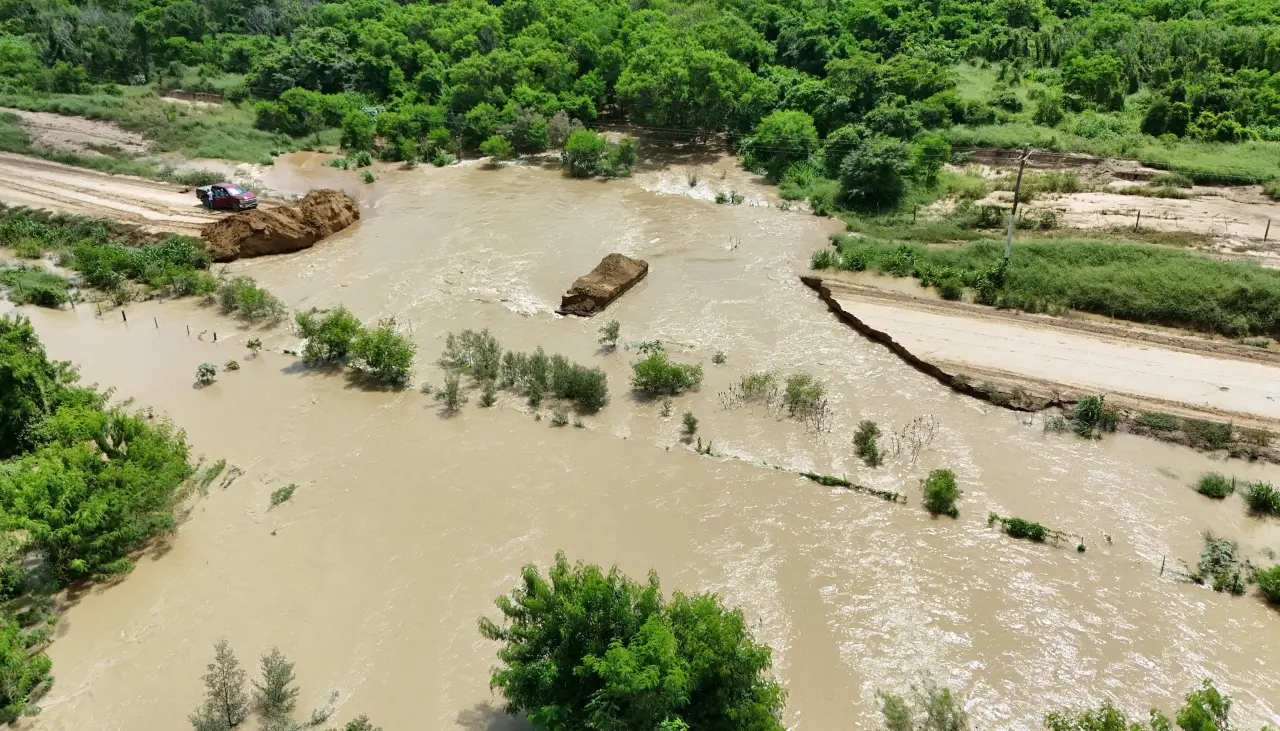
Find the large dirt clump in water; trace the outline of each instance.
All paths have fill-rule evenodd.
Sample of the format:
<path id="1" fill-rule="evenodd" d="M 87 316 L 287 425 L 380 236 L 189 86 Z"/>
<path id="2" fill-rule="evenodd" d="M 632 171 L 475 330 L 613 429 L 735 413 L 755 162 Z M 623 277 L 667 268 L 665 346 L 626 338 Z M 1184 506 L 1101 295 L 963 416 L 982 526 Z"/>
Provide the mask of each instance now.
<path id="1" fill-rule="evenodd" d="M 648 263 L 617 253 L 610 253 L 589 273 L 577 279 L 563 297 L 558 313 L 585 316 L 597 314 L 647 275 Z"/>
<path id="2" fill-rule="evenodd" d="M 291 252 L 310 247 L 320 240 L 347 227 L 359 219 L 359 210 L 354 200 L 343 192 L 329 189 L 319 189 L 310 192 L 293 206 L 250 210 L 205 225 L 201 232 L 207 248 L 215 261 L 224 262 L 240 258 Z"/>

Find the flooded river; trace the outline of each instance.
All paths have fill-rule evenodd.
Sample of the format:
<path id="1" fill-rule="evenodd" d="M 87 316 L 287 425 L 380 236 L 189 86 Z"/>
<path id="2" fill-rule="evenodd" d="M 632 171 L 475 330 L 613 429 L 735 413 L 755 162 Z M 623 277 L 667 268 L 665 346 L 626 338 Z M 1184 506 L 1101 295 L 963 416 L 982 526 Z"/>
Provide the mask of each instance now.
<path id="1" fill-rule="evenodd" d="M 89 312 L 29 312 L 52 356 L 78 362 L 85 377 L 172 417 L 210 461 L 225 457 L 245 474 L 199 501 L 175 538 L 118 584 L 74 598 L 50 650 L 58 680 L 33 726 L 58 730 L 180 728 L 202 695 L 200 677 L 217 638 L 226 635 L 246 666 L 275 644 L 297 663 L 302 714 L 338 691 L 338 719 L 366 713 L 387 729 L 521 730 L 487 686 L 497 646 L 481 638 L 475 624 L 529 561 L 546 566 L 556 550 L 640 576 L 654 567 L 667 590 L 712 591 L 744 610 L 760 639 L 775 648 L 775 671 L 790 693 L 785 722 L 795 730 L 879 728 L 875 689 L 901 689 L 928 673 L 964 694 L 977 729 L 1034 729 L 1046 711 L 1112 696 L 1130 713 L 1158 705 L 1168 711 L 1205 676 L 1233 695 L 1238 727 L 1280 723 L 1280 615 L 1255 596 L 1233 598 L 1158 575 L 1162 560 L 1195 562 L 1204 530 L 1238 539 L 1253 552 L 1280 548 L 1280 523 L 1250 519 L 1238 497 L 1215 504 L 1188 489 L 1209 468 L 1280 482 L 1280 468 L 1216 461 L 1192 451 L 1123 434 L 1096 441 L 1045 433 L 1039 419 L 956 396 L 840 324 L 795 276 L 834 224 L 766 205 L 716 205 L 704 199 L 731 185 L 763 195 L 726 163 L 706 163 L 694 190 L 679 165 L 618 182 L 576 181 L 537 167 L 386 170 L 372 186 L 301 156 L 302 166 L 279 164 L 267 184 L 283 189 L 338 183 L 362 199 L 364 221 L 307 252 L 235 263 L 297 309 L 343 303 L 367 322 L 394 315 L 420 344 L 418 382 L 442 383 L 435 361 L 447 331 L 488 328 L 509 348 L 555 351 L 607 370 L 613 401 L 582 428 L 555 428 L 510 394 L 488 411 L 472 402 L 452 419 L 418 391 L 366 392 L 339 375 L 307 371 L 278 349 L 297 345 L 286 327 L 263 335 L 270 352 L 247 360 L 243 342 L 256 334 L 191 303 L 132 305 L 128 324 Z M 634 399 L 625 385 L 634 351 L 598 352 L 595 321 L 555 317 L 561 291 L 612 250 L 650 261 L 649 277 L 609 309 L 628 343 L 661 338 L 675 359 L 705 364 L 707 381 L 663 418 L 656 403 Z M 832 428 L 823 434 L 757 409 L 724 410 L 716 395 L 747 371 L 820 374 L 831 394 Z M 900 457 L 873 471 L 855 459 L 850 438 L 859 419 L 876 419 L 888 433 L 925 414 L 938 420 L 937 437 L 914 464 Z M 986 526 L 987 511 L 1022 516 L 1084 537 L 1088 551 L 1015 541 Z M 959 521 L 932 519 L 920 506 L 918 480 L 939 465 L 954 468 L 964 490 Z M 810 469 L 909 494 L 907 506 L 809 482 L 786 470 Z M 717 456 L 697 456 L 679 438 L 680 413 L 694 411 Z M 234 358 L 244 366 L 202 390 L 192 386 L 196 364 Z M 300 486 L 290 502 L 268 511 L 270 492 L 291 482 Z"/>

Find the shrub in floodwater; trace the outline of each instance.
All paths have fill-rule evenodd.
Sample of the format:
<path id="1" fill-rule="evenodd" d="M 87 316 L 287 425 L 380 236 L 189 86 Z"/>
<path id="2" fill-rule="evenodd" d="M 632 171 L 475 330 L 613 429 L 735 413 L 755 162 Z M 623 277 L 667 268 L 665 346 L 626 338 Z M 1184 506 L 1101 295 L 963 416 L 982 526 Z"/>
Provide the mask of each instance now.
<path id="1" fill-rule="evenodd" d="M 673 401 L 668 397 L 664 397 L 661 402 L 660 416 L 664 418 L 671 416 L 673 407 Z"/>
<path id="2" fill-rule="evenodd" d="M 345 363 L 350 355 L 353 342 L 363 329 L 359 320 L 346 308 L 340 305 L 335 308 L 327 310 L 312 309 L 306 312 L 299 312 L 294 316 L 300 335 L 308 341 L 301 354 L 305 362 L 313 364 L 322 363 Z"/>
<path id="3" fill-rule="evenodd" d="M 1229 479 L 1219 472 L 1210 472 L 1201 476 L 1195 486 L 1196 491 L 1203 495 L 1217 499 L 1222 499 L 1233 493 L 1236 488 L 1236 481 L 1234 477 Z"/>
<path id="4" fill-rule="evenodd" d="M 1044 542 L 1047 534 L 1047 529 L 1041 524 L 1037 522 L 1032 522 L 1021 518 L 1014 517 L 1008 519 L 1004 524 L 1005 532 L 1012 537 L 1019 538 L 1026 538 L 1036 542 Z"/>
<path id="5" fill-rule="evenodd" d="M 459 376 L 455 373 L 451 373 L 445 376 L 444 386 L 436 393 L 437 398 L 443 401 L 446 411 L 451 414 L 457 412 L 467 400 L 467 395 L 462 389 Z"/>
<path id="6" fill-rule="evenodd" d="M 1142 412 L 1134 421 L 1134 424 L 1159 431 L 1173 431 L 1179 429 L 1179 420 L 1173 415 L 1161 412 Z"/>
<path id="7" fill-rule="evenodd" d="M 233 313 L 240 318 L 250 322 L 266 321 L 273 322 L 283 317 L 287 310 L 283 302 L 258 285 L 250 276 L 236 276 L 221 282 L 217 287 L 216 298 L 223 313 Z"/>
<path id="8" fill-rule="evenodd" d="M 1256 571 L 1255 578 L 1260 590 L 1267 600 L 1276 604 L 1280 604 L 1280 563 L 1269 569 Z"/>
<path id="9" fill-rule="evenodd" d="M 1099 435 L 1103 432 L 1115 431 L 1118 421 L 1118 412 L 1112 407 L 1106 405 L 1104 395 L 1090 395 L 1082 398 L 1076 403 L 1072 418 L 1075 423 L 1075 432 L 1081 436 L 1088 437 Z"/>
<path id="10" fill-rule="evenodd" d="M 232 359 L 227 361 L 224 365 L 224 371 L 236 371 L 240 369 L 240 365 L 236 360 Z"/>
<path id="11" fill-rule="evenodd" d="M 270 498 L 271 506 L 275 507 L 290 499 L 298 487 L 296 484 L 291 483 L 272 492 Z"/>
<path id="12" fill-rule="evenodd" d="M 701 382 L 704 372 L 700 365 L 676 363 L 670 360 L 664 349 L 659 346 L 644 358 L 633 363 L 633 371 L 632 386 L 637 389 L 651 396 L 668 395 L 678 395 L 688 389 L 696 388 Z"/>
<path id="13" fill-rule="evenodd" d="M 35 266 L 0 266 L 0 285 L 8 288 L 7 296 L 12 303 L 20 305 L 27 304 L 50 308 L 56 308 L 71 300 L 68 280 L 41 267 Z"/>
<path id="14" fill-rule="evenodd" d="M 767 371 L 744 375 L 740 378 L 739 383 L 732 385 L 727 391 L 720 394 L 720 399 L 723 406 L 727 408 L 748 404 L 773 404 L 778 395 L 777 374 Z"/>
<path id="15" fill-rule="evenodd" d="M 368 170 L 362 171 L 362 179 L 364 183 L 369 184 L 375 182 L 375 177 L 373 173 Z"/>
<path id="16" fill-rule="evenodd" d="M 783 403 L 786 407 L 790 415 L 811 413 L 825 403 L 825 390 L 821 383 L 809 373 L 798 373 L 787 378 L 783 394 Z"/>
<path id="17" fill-rule="evenodd" d="M 857 454 L 867 466 L 875 468 L 880 465 L 882 460 L 877 440 L 881 434 L 881 430 L 875 422 L 870 420 L 861 420 L 858 425 L 854 438 L 855 447 Z"/>
<path id="18" fill-rule="evenodd" d="M 256 357 L 261 350 L 263 346 L 261 339 L 255 338 L 250 340 L 246 343 L 246 347 L 250 350 L 252 356 Z"/>
<path id="19" fill-rule="evenodd" d="M 691 439 L 697 434 L 698 426 L 698 420 L 691 411 L 686 411 L 683 416 L 682 421 L 682 432 L 686 439 Z"/>
<path id="20" fill-rule="evenodd" d="M 922 481 L 923 501 L 926 508 L 935 515 L 946 515 L 957 519 L 959 512 L 956 503 L 963 491 L 958 488 L 954 472 L 949 469 L 935 469 Z"/>
<path id="21" fill-rule="evenodd" d="M 486 380 L 483 385 L 479 402 L 480 406 L 487 408 L 493 406 L 496 402 L 496 383 L 492 380 Z"/>
<path id="22" fill-rule="evenodd" d="M 1280 514 L 1280 493 L 1270 483 L 1255 481 L 1246 485 L 1242 492 L 1250 511 L 1256 514 Z"/>
<path id="23" fill-rule="evenodd" d="M 581 410 L 594 413 L 608 404 L 607 378 L 600 368 L 591 368 L 574 363 L 558 354 L 551 357 L 549 362 L 548 383 L 550 393 L 559 398 L 575 401 Z"/>
<path id="24" fill-rule="evenodd" d="M 719 365 L 723 364 L 727 361 L 727 357 L 723 351 L 717 350 L 712 357 L 713 364 Z"/>
<path id="25" fill-rule="evenodd" d="M 407 337 L 396 332 L 394 317 L 379 321 L 378 327 L 369 329 L 360 328 L 350 346 L 350 356 L 364 373 L 387 384 L 402 386 L 410 381 L 412 373 L 412 362 L 418 346 Z"/>
<path id="26" fill-rule="evenodd" d="M 1215 538 L 1210 533 L 1204 536 L 1205 545 L 1199 560 L 1196 572 L 1189 577 L 1197 584 L 1210 583 L 1214 591 L 1242 595 L 1245 590 L 1246 578 L 1249 574 L 1248 562 L 1240 558 L 1238 544 L 1225 539 Z"/>
<path id="27" fill-rule="evenodd" d="M 557 406 L 552 409 L 551 421 L 554 426 L 565 426 L 569 424 L 569 414 L 566 408 L 562 406 Z"/>
<path id="28" fill-rule="evenodd" d="M 1069 425 L 1065 417 L 1059 414 L 1046 416 L 1044 422 L 1044 432 L 1062 433 L 1068 430 Z"/>
<path id="29" fill-rule="evenodd" d="M 197 367 L 196 376 L 197 382 L 202 385 L 209 385 L 215 380 L 217 371 L 216 366 L 210 363 L 202 363 Z"/>
<path id="30" fill-rule="evenodd" d="M 618 340 L 620 336 L 620 323 L 616 320 L 608 320 L 598 331 L 599 336 L 598 341 L 601 345 L 612 349 L 616 348 Z"/>
<path id="31" fill-rule="evenodd" d="M 478 332 L 468 329 L 455 336 L 452 332 L 447 334 L 445 348 L 438 362 L 441 366 L 467 372 L 478 382 L 497 379 L 502 374 L 503 358 L 501 346 L 494 336 L 486 329 Z M 508 384 L 504 375 L 504 386 L 511 387 L 520 373 L 512 371 L 512 381 Z M 508 352 L 509 358 L 514 356 Z"/>

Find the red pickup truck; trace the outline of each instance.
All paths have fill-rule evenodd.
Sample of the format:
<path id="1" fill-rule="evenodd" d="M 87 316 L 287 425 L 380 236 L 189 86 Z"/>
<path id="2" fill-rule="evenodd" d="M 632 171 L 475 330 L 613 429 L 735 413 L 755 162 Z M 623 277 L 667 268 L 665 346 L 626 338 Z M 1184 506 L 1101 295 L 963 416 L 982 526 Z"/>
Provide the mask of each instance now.
<path id="1" fill-rule="evenodd" d="M 228 209 L 236 211 L 255 208 L 258 206 L 258 200 L 255 194 L 237 185 L 230 183 L 217 183 L 212 185 L 196 188 L 196 194 L 202 204 L 211 209 Z"/>

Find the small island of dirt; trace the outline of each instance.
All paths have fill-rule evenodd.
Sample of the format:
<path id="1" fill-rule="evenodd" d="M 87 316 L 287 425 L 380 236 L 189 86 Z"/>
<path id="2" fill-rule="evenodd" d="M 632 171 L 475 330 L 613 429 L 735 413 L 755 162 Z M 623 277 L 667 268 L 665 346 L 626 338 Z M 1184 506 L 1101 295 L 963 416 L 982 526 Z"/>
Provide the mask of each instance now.
<path id="1" fill-rule="evenodd" d="M 563 296 L 559 313 L 588 317 L 597 314 L 647 275 L 648 265 L 645 261 L 634 259 L 618 253 L 610 253 L 589 273 L 577 279 Z"/>

